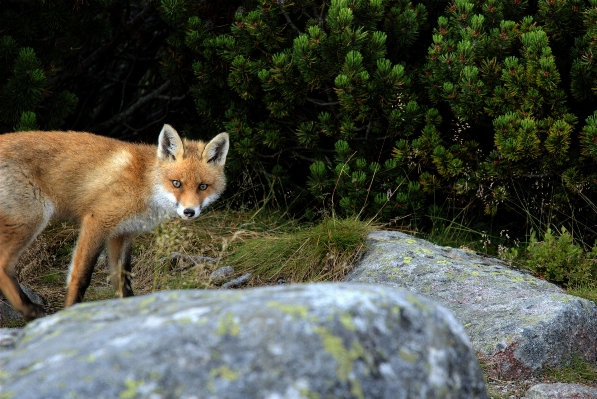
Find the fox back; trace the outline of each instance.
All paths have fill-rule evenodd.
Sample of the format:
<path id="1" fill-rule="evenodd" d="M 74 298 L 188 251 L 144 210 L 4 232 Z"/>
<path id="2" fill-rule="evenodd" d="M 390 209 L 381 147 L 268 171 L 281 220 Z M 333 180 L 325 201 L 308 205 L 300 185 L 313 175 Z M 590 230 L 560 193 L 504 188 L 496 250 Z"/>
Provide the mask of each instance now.
<path id="1" fill-rule="evenodd" d="M 53 218 L 75 221 L 80 224 L 81 229 L 70 267 L 67 284 L 66 307 L 81 301 L 90 281 L 92 272 L 100 252 L 106 246 L 112 282 L 121 297 L 133 295 L 130 280 L 132 238 L 138 233 L 151 229 L 161 221 L 177 216 L 185 220 L 195 219 L 205 207 L 217 199 L 225 189 L 224 167 L 229 145 L 228 133 L 221 133 L 209 142 L 182 140 L 172 127 L 165 125 L 158 137 L 158 147 L 128 143 L 87 133 L 69 132 L 25 132 L 0 135 L 0 289 L 15 309 L 31 319 L 45 314 L 41 307 L 32 303 L 20 288 L 14 277 L 14 267 L 20 255 Z"/>

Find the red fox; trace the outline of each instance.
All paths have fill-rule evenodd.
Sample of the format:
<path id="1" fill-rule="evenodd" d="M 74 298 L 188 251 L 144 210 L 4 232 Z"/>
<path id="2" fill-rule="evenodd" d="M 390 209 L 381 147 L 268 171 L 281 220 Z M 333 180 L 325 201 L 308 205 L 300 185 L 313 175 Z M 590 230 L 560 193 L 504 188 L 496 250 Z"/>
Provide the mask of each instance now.
<path id="1" fill-rule="evenodd" d="M 0 134 L 0 289 L 11 305 L 28 320 L 46 315 L 44 309 L 30 300 L 22 291 L 14 276 L 14 267 L 20 255 L 44 229 L 52 218 L 75 221 L 80 224 L 80 232 L 69 269 L 65 302 L 67 307 L 81 301 L 88 286 L 98 257 L 105 246 L 113 285 L 120 297 L 133 296 L 130 280 L 132 241 L 135 234 L 152 229 L 162 221 L 177 216 L 185 220 L 195 219 L 205 207 L 217 199 L 225 189 L 224 167 L 229 147 L 228 133 L 220 133 L 209 142 L 182 140 L 171 126 L 165 125 L 160 133 L 157 146 L 130 143 L 82 132 L 27 132 Z"/>

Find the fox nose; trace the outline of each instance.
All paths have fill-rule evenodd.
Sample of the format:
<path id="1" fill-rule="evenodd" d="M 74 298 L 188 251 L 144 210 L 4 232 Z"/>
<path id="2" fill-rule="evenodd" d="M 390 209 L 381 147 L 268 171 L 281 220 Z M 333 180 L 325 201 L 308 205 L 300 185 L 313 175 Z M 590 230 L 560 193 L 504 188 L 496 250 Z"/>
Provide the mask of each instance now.
<path id="1" fill-rule="evenodd" d="M 183 211 L 183 212 L 186 217 L 193 217 L 195 215 L 195 211 L 193 209 L 187 208 Z"/>

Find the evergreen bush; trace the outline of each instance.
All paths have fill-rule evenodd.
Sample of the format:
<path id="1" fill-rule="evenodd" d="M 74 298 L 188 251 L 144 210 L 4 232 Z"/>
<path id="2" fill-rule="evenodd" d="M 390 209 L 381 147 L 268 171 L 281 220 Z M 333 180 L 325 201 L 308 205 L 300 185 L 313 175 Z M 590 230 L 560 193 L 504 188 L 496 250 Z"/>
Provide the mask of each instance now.
<path id="1" fill-rule="evenodd" d="M 5 130 L 58 127 L 90 129 L 110 136 L 127 136 L 132 132 L 153 132 L 162 121 L 180 124 L 187 135 L 208 138 L 221 129 L 230 132 L 233 145 L 228 172 L 231 190 L 238 202 L 291 207 L 312 217 L 323 214 L 368 217 L 424 228 L 436 213 L 447 219 L 458 217 L 482 231 L 510 229 L 512 237 L 552 225 L 564 225 L 590 242 L 594 239 L 597 142 L 597 67 L 593 58 L 597 41 L 597 0 L 416 0 L 256 0 L 222 1 L 176 0 L 72 2 L 46 1 L 8 5 L 0 14 L 4 29 L 0 34 L 0 121 Z M 24 12 L 30 24 L 15 23 Z M 40 37 L 54 45 L 40 44 Z"/>

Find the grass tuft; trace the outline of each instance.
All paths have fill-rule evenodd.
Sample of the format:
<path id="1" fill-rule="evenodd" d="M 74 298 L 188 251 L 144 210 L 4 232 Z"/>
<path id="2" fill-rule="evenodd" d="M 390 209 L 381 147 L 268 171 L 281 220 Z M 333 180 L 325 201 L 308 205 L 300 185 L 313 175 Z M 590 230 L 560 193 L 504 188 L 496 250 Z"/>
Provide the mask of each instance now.
<path id="1" fill-rule="evenodd" d="M 363 254 L 367 234 L 372 231 L 372 227 L 366 223 L 350 219 L 339 220 L 329 217 L 314 227 L 293 231 L 274 236 L 267 235 L 242 242 L 227 258 L 227 263 L 231 265 L 240 273 L 251 273 L 259 280 L 264 283 L 276 283 L 279 279 L 295 283 L 302 282 L 335 281 L 341 280 Z"/>

